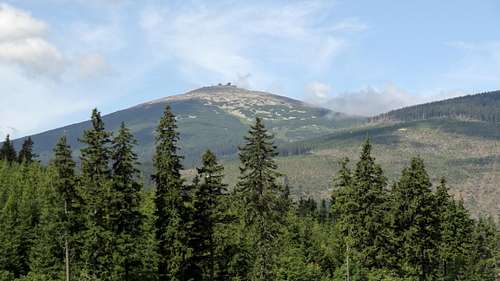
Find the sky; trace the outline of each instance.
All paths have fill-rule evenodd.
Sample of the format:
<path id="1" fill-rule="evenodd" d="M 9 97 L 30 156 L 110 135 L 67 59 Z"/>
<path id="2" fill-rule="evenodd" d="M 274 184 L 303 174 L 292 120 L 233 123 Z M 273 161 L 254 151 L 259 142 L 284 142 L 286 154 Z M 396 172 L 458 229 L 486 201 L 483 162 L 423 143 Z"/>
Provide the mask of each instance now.
<path id="1" fill-rule="evenodd" d="M 231 82 L 241 87 L 272 92 L 355 115 L 374 115 L 394 108 L 456 96 L 500 89 L 500 2 L 496 0 L 391 1 L 345 0 L 232 1 L 218 0 L 202 1 L 180 0 L 159 1 L 109 0 L 26 0 L 0 1 L 0 138 L 9 133 L 15 138 L 86 120 L 94 106 L 106 114 L 150 100 L 181 93 L 203 86 Z"/>

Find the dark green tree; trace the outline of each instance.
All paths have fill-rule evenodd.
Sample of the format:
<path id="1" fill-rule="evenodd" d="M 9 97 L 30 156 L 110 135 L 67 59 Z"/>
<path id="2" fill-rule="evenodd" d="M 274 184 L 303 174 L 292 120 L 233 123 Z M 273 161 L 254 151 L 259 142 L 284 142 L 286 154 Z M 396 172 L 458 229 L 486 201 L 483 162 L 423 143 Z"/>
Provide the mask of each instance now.
<path id="1" fill-rule="evenodd" d="M 273 280 L 274 276 L 272 268 L 275 261 L 276 248 L 273 242 L 279 233 L 282 215 L 280 205 L 280 198 L 283 193 L 283 187 L 277 183 L 277 178 L 281 176 L 277 171 L 277 165 L 274 159 L 277 154 L 276 148 L 273 143 L 273 136 L 267 133 L 265 126 L 260 118 L 256 118 L 255 124 L 251 126 L 248 134 L 245 138 L 245 143 L 240 149 L 239 157 L 241 161 L 239 182 L 236 187 L 242 201 L 244 210 L 243 219 L 246 230 L 253 235 L 253 247 L 255 254 L 255 258 L 252 270 L 249 277 L 250 280 Z"/>
<path id="2" fill-rule="evenodd" d="M 138 165 L 137 160 L 137 156 L 133 149 L 135 144 L 137 143 L 129 129 L 122 123 L 118 132 L 112 143 L 112 150 L 111 154 L 112 166 L 112 180 L 111 191 L 109 197 L 109 226 L 113 234 L 113 271 L 112 275 L 114 280 L 139 280 L 141 276 L 141 241 L 143 217 L 140 211 L 141 198 L 140 193 L 142 186 L 137 180 L 139 176 L 139 170 L 135 167 Z"/>
<path id="3" fill-rule="evenodd" d="M 372 155 L 372 145 L 368 138 L 363 145 L 361 155 L 353 174 L 353 204 L 348 208 L 352 213 L 353 221 L 351 222 L 354 226 L 350 235 L 353 240 L 353 248 L 361 254 L 361 262 L 364 266 L 369 268 L 374 267 L 378 268 L 384 266 L 389 262 L 388 243 L 387 239 L 390 235 L 386 214 L 388 209 L 387 202 L 387 194 L 385 189 L 387 181 L 380 166 L 375 163 L 375 159 Z"/>
<path id="4" fill-rule="evenodd" d="M 11 136 L 7 135 L 4 142 L 3 143 L 1 148 L 0 149 L 0 159 L 3 160 L 8 161 L 6 162 L 11 163 L 17 160 L 17 154 L 13 145 L 10 139 L 10 137 Z"/>
<path id="5" fill-rule="evenodd" d="M 124 233 L 139 235 L 142 222 L 142 216 L 139 211 L 140 201 L 140 191 L 142 187 L 137 180 L 139 176 L 139 171 L 136 167 L 138 164 L 137 159 L 139 158 L 133 150 L 136 141 L 128 128 L 122 123 L 116 137 L 113 140 L 111 157 L 112 163 L 112 179 L 113 177 L 112 192 L 114 197 L 110 203 L 110 224 L 113 232 L 119 234 Z"/>
<path id="6" fill-rule="evenodd" d="M 61 204 L 63 212 L 59 212 L 59 216 L 58 220 L 61 224 L 63 228 L 61 232 L 64 234 L 64 250 L 65 280 L 69 281 L 72 275 L 71 268 L 75 266 L 74 263 L 78 261 L 77 256 L 78 250 L 74 248 L 79 244 L 76 240 L 80 231 L 82 230 L 81 207 L 82 200 L 77 190 L 77 183 L 75 173 L 75 163 L 72 157 L 72 151 L 67 142 L 66 136 L 62 136 L 59 140 L 54 149 L 54 154 L 53 165 L 56 171 L 56 183 L 55 183 L 57 194 L 62 200 Z"/>
<path id="7" fill-rule="evenodd" d="M 34 161 L 37 156 L 33 151 L 33 146 L 34 144 L 30 136 L 28 138 L 24 140 L 21 150 L 19 151 L 18 158 L 18 162 L 21 163 L 30 163 Z"/>
<path id="8" fill-rule="evenodd" d="M 346 244 L 353 253 L 356 253 L 357 258 L 363 267 L 368 268 L 382 268 L 389 262 L 390 248 L 388 248 L 390 233 L 389 223 L 386 215 L 388 207 L 387 202 L 387 195 L 385 189 L 387 181 L 380 166 L 375 163 L 375 158 L 371 155 L 372 146 L 368 138 L 363 145 L 360 158 L 352 175 L 347 167 L 347 160 L 344 160 L 339 174 L 336 180 L 336 188 L 332 197 L 332 209 L 337 226 L 347 239 Z"/>
<path id="9" fill-rule="evenodd" d="M 158 245 L 158 268 L 159 280 L 183 280 L 184 265 L 187 254 L 185 228 L 190 226 L 184 224 L 184 192 L 183 180 L 180 173 L 182 166 L 181 162 L 182 158 L 178 153 L 178 148 L 177 143 L 179 139 L 175 117 L 169 105 L 167 105 L 156 130 L 156 149 L 153 161 L 155 170 L 152 177 L 156 185 L 155 210 L 156 219 L 155 224 L 156 237 Z"/>
<path id="10" fill-rule="evenodd" d="M 350 194 L 353 193 L 352 189 L 353 177 L 352 172 L 349 167 L 350 160 L 347 158 L 343 158 L 340 162 L 341 167 L 336 176 L 334 177 L 332 185 L 333 191 L 332 190 L 331 201 L 332 217 L 334 221 L 337 226 L 341 227 L 341 231 L 344 235 L 348 234 L 348 229 L 350 219 L 349 218 L 350 214 L 347 209 L 351 208 L 347 205 L 355 202 L 351 202 Z"/>
<path id="11" fill-rule="evenodd" d="M 84 200 L 86 211 L 86 229 L 83 236 L 84 241 L 83 254 L 86 267 L 84 273 L 94 278 L 99 278 L 105 280 L 110 280 L 110 270 L 112 263 L 112 234 L 110 230 L 109 219 L 109 192 L 111 184 L 111 171 L 110 167 L 111 147 L 111 133 L 106 130 L 100 112 L 94 109 L 91 118 L 91 128 L 84 131 L 83 136 L 80 140 L 85 146 L 81 151 L 81 155 L 82 187 L 81 194 Z"/>
<path id="12" fill-rule="evenodd" d="M 193 251 L 192 262 L 192 268 L 190 271 L 192 280 L 215 280 L 216 276 L 216 262 L 217 264 L 216 249 L 217 245 L 214 237 L 217 226 L 224 222 L 224 211 L 222 208 L 221 199 L 226 189 L 226 185 L 222 183 L 224 167 L 218 163 L 215 155 L 209 150 L 202 156 L 202 167 L 197 169 L 199 182 L 195 186 L 193 198 L 193 223 L 190 232 L 190 244 Z"/>
<path id="13" fill-rule="evenodd" d="M 438 265 L 439 222 L 436 205 L 436 201 L 431 189 L 432 185 L 421 158 L 416 157 L 412 159 L 409 167 L 405 168 L 399 181 L 393 188 L 391 192 L 391 204 L 393 212 L 394 228 L 400 263 L 402 266 L 402 272 L 405 277 L 412 277 L 422 281 L 427 280 L 433 280 L 434 272 Z"/>
<path id="14" fill-rule="evenodd" d="M 498 280 L 496 269 L 495 250 L 497 246 L 496 233 L 497 229 L 495 223 L 491 217 L 486 218 L 481 216 L 476 223 L 472 237 L 473 248 L 469 258 L 469 265 L 467 269 L 469 280 L 478 280 L 491 281 Z"/>
<path id="15" fill-rule="evenodd" d="M 446 182 L 443 178 L 436 189 L 435 197 L 436 199 L 436 208 L 439 219 L 439 235 L 440 235 L 438 248 L 439 254 L 439 271 L 436 276 L 440 280 L 460 280 L 464 278 L 467 264 L 468 256 L 471 252 L 472 242 L 472 234 L 474 230 L 474 224 L 468 212 L 463 205 L 463 201 L 455 202 L 448 192 Z"/>
<path id="16" fill-rule="evenodd" d="M 358 226 L 352 224 L 354 221 L 358 219 L 358 203 L 355 199 L 354 194 L 355 196 L 353 173 L 349 167 L 349 158 L 345 158 L 340 161 L 340 169 L 334 178 L 333 183 L 333 188 L 331 200 L 332 219 L 336 230 L 342 237 L 341 242 L 343 246 L 344 254 L 344 260 L 342 272 L 341 278 L 347 278 L 348 280 L 355 276 L 357 265 L 359 268 L 359 263 L 353 254 L 352 248 L 354 243 L 352 237 L 353 229 Z"/>
<path id="17" fill-rule="evenodd" d="M 84 131 L 83 136 L 80 140 L 80 142 L 87 146 L 81 149 L 81 155 L 82 175 L 90 181 L 96 183 L 104 179 L 109 178 L 111 172 L 110 167 L 110 162 L 111 150 L 110 146 L 111 142 L 111 133 L 105 130 L 105 126 L 100 113 L 97 109 L 93 109 L 91 117 L 91 128 Z M 98 190 L 90 190 L 98 193 L 100 188 L 93 186 Z"/>

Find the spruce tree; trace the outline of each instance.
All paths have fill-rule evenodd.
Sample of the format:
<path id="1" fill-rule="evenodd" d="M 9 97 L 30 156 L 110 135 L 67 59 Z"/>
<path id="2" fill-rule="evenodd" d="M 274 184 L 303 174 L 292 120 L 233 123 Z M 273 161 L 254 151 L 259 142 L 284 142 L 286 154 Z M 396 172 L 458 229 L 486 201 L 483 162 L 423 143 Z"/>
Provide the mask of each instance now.
<path id="1" fill-rule="evenodd" d="M 86 229 L 84 233 L 84 256 L 86 267 L 86 274 L 94 278 L 100 278 L 106 280 L 110 279 L 110 268 L 112 264 L 112 259 L 111 246 L 112 236 L 109 225 L 109 197 L 110 181 L 111 133 L 105 130 L 104 123 L 99 111 L 96 109 L 92 110 L 91 122 L 92 127 L 84 131 L 83 136 L 80 140 L 85 146 L 81 150 L 82 192 L 81 192 L 86 208 Z"/>
<path id="2" fill-rule="evenodd" d="M 368 138 L 364 143 L 359 161 L 353 174 L 354 207 L 352 210 L 354 219 L 352 223 L 356 226 L 351 234 L 354 242 L 353 246 L 361 255 L 362 262 L 367 268 L 374 267 L 379 268 L 385 266 L 388 262 L 388 243 L 387 238 L 390 234 L 389 226 L 387 220 L 386 214 L 388 209 L 387 202 L 386 186 L 387 180 L 383 173 L 382 169 L 379 165 L 375 163 L 375 159 L 372 155 L 372 145 Z"/>
<path id="3" fill-rule="evenodd" d="M 468 256 L 471 252 L 472 242 L 472 235 L 474 228 L 474 223 L 464 206 L 462 201 L 457 202 L 449 195 L 445 180 L 442 179 L 436 190 L 435 196 L 436 202 L 436 208 L 439 220 L 439 235 L 440 235 L 438 248 L 439 254 L 439 271 L 437 274 L 438 280 L 452 280 L 463 279 L 466 274 L 466 270 Z"/>
<path id="4" fill-rule="evenodd" d="M 497 263 L 495 259 L 495 250 L 497 246 L 496 233 L 497 229 L 492 217 L 484 218 L 486 217 L 480 217 L 475 225 L 472 237 L 473 248 L 469 257 L 469 265 L 467 271 L 469 280 L 478 280 L 491 281 L 498 280 L 496 269 Z"/>
<path id="5" fill-rule="evenodd" d="M 394 223 L 394 229 L 396 237 L 396 244 L 400 254 L 399 258 L 402 265 L 402 271 L 405 277 L 417 278 L 422 281 L 429 280 L 433 278 L 434 271 L 438 264 L 437 261 L 438 254 L 437 250 L 439 235 L 439 223 L 435 198 L 431 189 L 432 185 L 421 158 L 416 157 L 412 159 L 409 167 L 405 168 L 399 181 L 393 188 L 391 194 Z"/>
<path id="6" fill-rule="evenodd" d="M 178 148 L 177 143 L 179 139 L 175 117 L 169 105 L 167 105 L 156 130 L 156 149 L 153 161 L 154 163 L 154 173 L 152 176 L 156 186 L 155 205 L 155 229 L 158 246 L 158 268 L 159 280 L 182 280 L 183 271 L 183 267 L 187 250 L 184 231 L 187 226 L 183 224 L 184 205 L 183 198 L 183 180 L 180 173 L 182 166 L 181 162 L 182 158 L 178 153 Z"/>
<path id="7" fill-rule="evenodd" d="M 246 229 L 254 235 L 253 240 L 253 246 L 255 253 L 255 259 L 252 271 L 249 278 L 252 280 L 274 280 L 272 268 L 275 261 L 275 248 L 273 241 L 279 233 L 282 215 L 280 211 L 280 197 L 283 193 L 283 188 L 277 183 L 277 179 L 280 175 L 277 171 L 277 165 L 273 159 L 277 154 L 276 148 L 273 143 L 273 137 L 267 131 L 261 119 L 257 117 L 255 124 L 251 126 L 248 134 L 245 138 L 245 143 L 240 149 L 239 156 L 241 164 L 240 169 L 240 177 L 236 188 L 242 200 L 244 211 L 243 222 Z"/>
<path id="8" fill-rule="evenodd" d="M 123 233 L 127 233 L 135 235 L 139 234 L 142 222 L 142 216 L 139 210 L 141 185 L 137 180 L 139 175 L 139 171 L 136 167 L 138 164 L 137 160 L 138 156 L 133 150 L 134 145 L 138 143 L 134 138 L 129 129 L 122 123 L 116 137 L 113 140 L 111 160 L 112 160 L 112 177 L 113 181 L 112 188 L 113 197 L 110 203 L 110 224 L 113 231 L 118 234 Z"/>
<path id="9" fill-rule="evenodd" d="M 82 176 L 92 182 L 97 183 L 102 180 L 110 177 L 110 162 L 111 150 L 110 146 L 111 142 L 111 133 L 106 130 L 100 113 L 97 109 L 93 109 L 91 117 L 91 128 L 84 131 L 83 136 L 80 140 L 80 142 L 87 146 L 81 149 L 81 154 Z M 99 187 L 94 186 L 93 188 L 97 188 L 98 190 L 90 190 L 93 192 L 99 193 Z"/>
<path id="10" fill-rule="evenodd" d="M 353 223 L 357 215 L 355 211 L 357 204 L 354 200 L 353 196 L 355 193 L 353 189 L 353 174 L 349 167 L 350 160 L 347 158 L 343 158 L 340 162 L 340 169 L 334 178 L 333 183 L 333 189 L 331 199 L 331 211 L 335 229 L 340 234 L 342 238 L 340 242 L 343 244 L 344 255 L 345 264 L 344 262 L 346 279 L 350 280 L 353 267 L 352 265 L 354 256 L 352 252 L 353 240 L 351 236 L 354 227 L 356 227 Z"/>
<path id="11" fill-rule="evenodd" d="M 341 169 L 336 181 L 338 191 L 334 192 L 332 200 L 332 208 L 336 222 L 341 232 L 344 233 L 349 241 L 349 248 L 355 252 L 360 263 L 366 268 L 380 268 L 389 262 L 390 250 L 389 245 L 390 229 L 388 220 L 386 216 L 388 207 L 387 204 L 387 195 L 385 189 L 387 181 L 380 166 L 375 163 L 375 159 L 372 155 L 372 146 L 368 138 L 363 145 L 360 158 L 352 175 L 347 168 L 347 160 L 343 161 Z"/>
<path id="12" fill-rule="evenodd" d="M 353 177 L 352 172 L 348 167 L 350 160 L 347 158 L 343 158 L 340 162 L 341 167 L 336 176 L 334 177 L 332 185 L 333 190 L 331 197 L 331 203 L 332 217 L 336 225 L 342 228 L 341 230 L 344 235 L 348 235 L 349 220 L 350 222 L 349 216 L 351 215 L 348 211 L 349 205 L 351 202 L 350 194 L 353 193 L 352 189 L 352 185 Z"/>
<path id="13" fill-rule="evenodd" d="M 66 136 L 62 136 L 59 140 L 54 149 L 54 154 L 53 165 L 56 171 L 56 191 L 58 195 L 62 200 L 59 210 L 63 210 L 62 212 L 58 212 L 59 216 L 58 220 L 63 227 L 62 232 L 64 235 L 64 253 L 65 275 L 65 280 L 69 281 L 72 274 L 72 268 L 77 260 L 77 252 L 75 239 L 82 228 L 81 213 L 81 197 L 77 190 L 77 186 L 75 172 L 75 163 L 72 157 L 72 152 L 70 146 L 68 145 Z"/>
<path id="14" fill-rule="evenodd" d="M 136 167 L 138 158 L 136 154 L 133 150 L 134 145 L 137 143 L 129 129 L 122 123 L 116 136 L 113 140 L 111 157 L 112 163 L 112 184 L 109 202 L 109 226 L 113 234 L 113 279 L 118 280 L 139 280 L 141 268 L 140 251 L 141 247 L 142 223 L 143 219 L 140 209 L 141 198 L 140 197 L 141 184 L 137 182 L 139 171 Z"/>
<path id="15" fill-rule="evenodd" d="M 21 163 L 30 163 L 34 161 L 37 156 L 33 151 L 33 146 L 34 144 L 30 136 L 28 138 L 24 140 L 21 150 L 19 151 L 18 158 L 18 162 Z"/>
<path id="16" fill-rule="evenodd" d="M 445 210 L 441 213 L 440 224 L 439 257 L 441 264 L 439 274 L 438 276 L 442 277 L 442 280 L 458 280 L 463 279 L 466 274 L 467 260 L 472 250 L 473 245 L 472 236 L 474 229 L 474 223 L 469 214 L 462 201 L 461 200 L 457 202 L 453 201 L 447 205 Z"/>
<path id="17" fill-rule="evenodd" d="M 215 155 L 209 150 L 202 156 L 202 167 L 197 169 L 199 182 L 195 184 L 193 200 L 193 224 L 190 230 L 190 244 L 193 251 L 191 275 L 192 280 L 215 280 L 216 276 L 215 270 L 217 260 L 216 253 L 215 231 L 217 226 L 223 222 L 224 216 L 221 203 L 221 199 L 226 189 L 226 185 L 222 183 L 224 167 L 218 163 Z"/>
<path id="18" fill-rule="evenodd" d="M 14 147 L 9 135 L 7 135 L 0 149 L 0 160 L 4 160 L 8 162 L 9 163 L 11 163 L 17 160 L 17 154 Z"/>

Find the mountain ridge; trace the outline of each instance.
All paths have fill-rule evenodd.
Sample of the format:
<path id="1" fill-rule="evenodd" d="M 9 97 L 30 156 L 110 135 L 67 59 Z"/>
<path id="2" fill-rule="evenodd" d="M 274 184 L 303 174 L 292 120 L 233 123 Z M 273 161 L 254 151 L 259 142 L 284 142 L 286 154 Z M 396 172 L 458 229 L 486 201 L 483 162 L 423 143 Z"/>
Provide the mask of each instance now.
<path id="1" fill-rule="evenodd" d="M 372 122 L 383 121 L 411 121 L 424 120 L 432 118 L 468 118 L 472 120 L 490 122 L 500 122 L 500 90 L 477 93 L 443 100 L 425 103 L 396 109 L 370 118 Z"/>
<path id="2" fill-rule="evenodd" d="M 171 105 L 178 121 L 181 138 L 182 148 L 187 155 L 186 164 L 191 165 L 195 162 L 202 150 L 211 149 L 222 155 L 228 155 L 236 153 L 237 147 L 242 141 L 250 123 L 258 116 L 265 120 L 266 124 L 275 135 L 278 143 L 289 142 L 314 136 L 322 135 L 333 131 L 340 127 L 350 126 L 355 123 L 360 122 L 360 118 L 347 116 L 324 108 L 310 105 L 298 100 L 261 91 L 252 91 L 228 85 L 224 86 L 211 86 L 194 89 L 183 94 L 170 96 L 146 102 L 102 116 L 107 129 L 111 131 L 116 131 L 123 120 L 139 141 L 137 151 L 143 163 L 150 160 L 153 152 L 154 140 L 154 132 L 158 121 L 167 103 Z M 61 135 L 66 134 L 70 144 L 77 153 L 82 144 L 77 141 L 84 130 L 91 126 L 88 120 L 46 131 L 32 136 L 37 152 L 45 163 L 51 156 L 51 150 Z M 18 148 L 23 138 L 13 141 Z"/>

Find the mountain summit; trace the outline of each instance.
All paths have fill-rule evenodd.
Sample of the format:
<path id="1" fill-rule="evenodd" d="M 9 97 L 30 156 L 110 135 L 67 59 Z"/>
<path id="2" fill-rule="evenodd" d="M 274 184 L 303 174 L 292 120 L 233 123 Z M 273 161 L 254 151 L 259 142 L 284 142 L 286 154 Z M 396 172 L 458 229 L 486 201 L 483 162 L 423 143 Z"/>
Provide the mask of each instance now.
<path id="1" fill-rule="evenodd" d="M 242 142 L 249 125 L 257 115 L 261 117 L 274 135 L 278 143 L 286 143 L 311 137 L 324 135 L 330 133 L 339 128 L 347 127 L 359 122 L 360 118 L 354 118 L 322 108 L 313 106 L 298 100 L 265 92 L 248 90 L 229 85 L 220 85 L 199 88 L 180 95 L 169 96 L 140 104 L 133 107 L 102 116 L 108 130 L 116 131 L 123 120 L 139 141 L 138 151 L 141 162 L 147 163 L 151 161 L 154 143 L 154 131 L 166 104 L 170 104 L 178 121 L 182 147 L 186 165 L 190 166 L 195 163 L 204 150 L 210 149 L 221 156 L 236 155 L 237 147 Z M 42 161 L 47 161 L 51 156 L 53 147 L 61 135 L 66 134 L 72 147 L 76 152 L 81 146 L 78 139 L 86 128 L 90 127 L 89 120 L 32 136 L 37 153 L 41 156 Z"/>
<path id="2" fill-rule="evenodd" d="M 303 114 L 308 112 L 302 109 L 309 108 L 319 108 L 315 106 L 307 104 L 301 101 L 282 96 L 277 95 L 266 92 L 249 90 L 229 84 L 225 85 L 209 86 L 193 90 L 181 95 L 170 96 L 147 102 L 141 106 L 150 105 L 161 103 L 173 103 L 183 101 L 201 101 L 207 106 L 214 106 L 236 117 L 244 119 L 249 121 L 258 116 L 266 120 L 291 120 L 299 118 L 315 118 L 319 116 Z M 325 109 L 320 109 L 320 115 L 331 112 Z"/>

